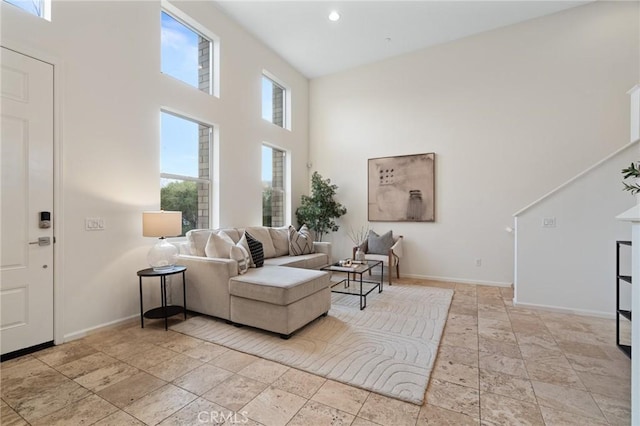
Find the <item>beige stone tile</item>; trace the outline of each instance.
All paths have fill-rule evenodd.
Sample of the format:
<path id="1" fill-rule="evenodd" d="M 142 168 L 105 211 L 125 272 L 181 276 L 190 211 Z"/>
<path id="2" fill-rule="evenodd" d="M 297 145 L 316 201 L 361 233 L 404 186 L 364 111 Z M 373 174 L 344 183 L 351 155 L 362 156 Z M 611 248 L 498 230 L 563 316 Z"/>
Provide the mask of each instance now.
<path id="1" fill-rule="evenodd" d="M 174 380 L 200 366 L 204 364 L 200 361 L 183 354 L 176 354 L 176 356 L 144 370 L 149 373 L 163 380 L 168 381 Z"/>
<path id="2" fill-rule="evenodd" d="M 75 381 L 84 387 L 94 392 L 97 392 L 123 380 L 133 376 L 139 372 L 139 370 L 123 362 L 118 362 L 80 376 L 75 379 Z"/>
<path id="3" fill-rule="evenodd" d="M 94 426 L 144 426 L 144 424 L 136 418 L 121 410 L 119 410 L 114 413 L 106 417 L 94 424 Z"/>
<path id="4" fill-rule="evenodd" d="M 487 370 L 480 370 L 480 391 L 487 392 L 512 398 L 530 403 L 537 404 L 534 392 L 530 380 L 521 378 L 503 373 Z"/>
<path id="5" fill-rule="evenodd" d="M 614 425 L 627 426 L 631 424 L 631 411 L 630 402 L 616 398 L 614 398 L 594 393 L 592 396 L 601 410 L 609 424 Z"/>
<path id="6" fill-rule="evenodd" d="M 117 344 L 103 348 L 102 352 L 121 360 L 131 359 L 134 355 L 142 353 L 149 353 L 155 350 L 157 346 L 153 344 L 132 339 L 117 343 Z"/>
<path id="7" fill-rule="evenodd" d="M 468 387 L 431 378 L 426 392 L 426 403 L 446 409 L 464 414 L 473 418 L 479 418 L 479 391 Z"/>
<path id="8" fill-rule="evenodd" d="M 607 426 L 609 423 L 605 421 L 598 420 L 593 418 L 587 417 L 574 413 L 565 412 L 542 406 L 540 409 L 546 426 L 583 426 L 587 425 L 592 426 Z"/>
<path id="9" fill-rule="evenodd" d="M 197 396 L 171 384 L 168 384 L 146 395 L 127 406 L 123 408 L 123 410 L 145 423 L 154 425 L 171 415 L 192 401 L 197 398 Z"/>
<path id="10" fill-rule="evenodd" d="M 545 357 L 541 357 L 533 359 L 525 359 L 525 365 L 530 379 L 542 382 L 571 387 L 583 390 L 587 390 L 582 382 L 567 360 L 564 355 L 552 355 Z"/>
<path id="11" fill-rule="evenodd" d="M 592 397 L 588 392 L 568 387 L 536 381 L 532 381 L 533 388 L 539 405 L 562 411 L 574 413 L 601 420 L 603 419 L 602 413 Z"/>
<path id="12" fill-rule="evenodd" d="M 490 393 L 482 393 L 480 397 L 481 417 L 483 425 L 537 425 L 544 426 L 544 421 L 537 405 Z"/>
<path id="13" fill-rule="evenodd" d="M 237 372 L 241 370 L 259 359 L 258 357 L 233 350 L 228 350 L 230 351 L 225 352 L 211 361 L 209 362 L 212 364 L 219 367 L 233 372 Z"/>
<path id="14" fill-rule="evenodd" d="M 431 377 L 442 380 L 478 389 L 479 383 L 479 372 L 478 368 L 450 361 L 443 358 L 439 358 L 435 362 Z"/>
<path id="15" fill-rule="evenodd" d="M 534 359 L 549 357 L 556 355 L 563 355 L 562 351 L 550 334 L 531 334 L 520 332 L 516 332 L 516 336 L 522 357 L 526 359 Z"/>
<path id="16" fill-rule="evenodd" d="M 507 321 L 481 317 L 478 320 L 478 328 L 481 329 L 486 329 L 486 328 L 490 329 L 511 332 L 512 330 L 511 323 L 508 319 Z"/>
<path id="17" fill-rule="evenodd" d="M 272 383 L 285 373 L 290 367 L 265 359 L 259 359 L 237 372 L 237 374 L 268 384 Z"/>
<path id="18" fill-rule="evenodd" d="M 479 350 L 486 353 L 489 353 L 506 357 L 519 359 L 522 358 L 519 346 L 515 343 L 508 343 L 485 338 L 486 337 L 480 337 L 479 342 Z"/>
<path id="19" fill-rule="evenodd" d="M 338 426 L 343 425 L 350 425 L 355 418 L 355 416 L 339 410 L 314 401 L 308 401 L 291 420 L 287 425 L 288 426 L 330 425 L 334 425 Z"/>
<path id="20" fill-rule="evenodd" d="M 139 369 L 147 371 L 162 363 L 178 356 L 178 353 L 162 347 L 156 346 L 152 350 L 136 353 L 124 358 L 124 361 Z"/>
<path id="21" fill-rule="evenodd" d="M 1 401 L 0 408 L 0 424 L 4 426 L 25 426 L 29 424 L 21 417 L 7 404 L 3 401 Z"/>
<path id="22" fill-rule="evenodd" d="M 479 322 L 481 318 L 482 319 L 491 319 L 501 321 L 511 321 L 504 306 L 499 306 L 483 303 L 478 303 L 478 314 Z"/>
<path id="23" fill-rule="evenodd" d="M 460 304 L 458 303 L 454 304 L 452 303 L 450 307 L 449 312 L 451 314 L 457 314 L 464 315 L 473 316 L 477 317 L 478 315 L 477 309 L 474 307 L 470 306 L 465 303 L 466 304 Z"/>
<path id="24" fill-rule="evenodd" d="M 481 339 L 486 339 L 511 344 L 517 344 L 516 338 L 513 332 L 509 330 L 496 329 L 491 327 L 483 327 L 481 326 L 478 331 L 479 337 Z"/>
<path id="25" fill-rule="evenodd" d="M 373 422 L 386 425 L 415 425 L 420 409 L 417 405 L 373 393 L 370 393 L 357 416 L 373 421 Z"/>
<path id="26" fill-rule="evenodd" d="M 272 386 L 300 396 L 308 399 L 312 397 L 317 391 L 326 381 L 326 379 L 294 368 L 290 368 L 273 383 Z"/>
<path id="27" fill-rule="evenodd" d="M 560 348 L 564 353 L 569 354 L 573 354 L 591 358 L 597 358 L 602 359 L 609 360 L 607 354 L 601 345 L 597 345 L 585 343 L 571 342 L 560 340 L 556 342 Z"/>
<path id="28" fill-rule="evenodd" d="M 118 360 L 101 352 L 96 352 L 96 353 L 83 357 L 57 367 L 56 368 L 59 372 L 72 379 L 74 379 L 105 367 L 118 363 Z"/>
<path id="29" fill-rule="evenodd" d="M 590 393 L 597 393 L 602 395 L 627 401 L 631 401 L 631 377 L 623 378 L 612 376 L 605 376 L 588 373 L 578 372 L 577 375 Z"/>
<path id="30" fill-rule="evenodd" d="M 157 345 L 180 353 L 184 353 L 189 350 L 195 348 L 203 342 L 202 340 L 183 334 L 179 334 Z"/>
<path id="31" fill-rule="evenodd" d="M 138 373 L 124 380 L 110 386 L 98 392 L 98 395 L 118 407 L 122 408 L 132 403 L 142 397 L 165 385 L 165 382 L 145 372 L 138 372 Z"/>
<path id="32" fill-rule="evenodd" d="M 477 348 L 473 349 L 463 347 L 459 347 L 440 344 L 436 360 L 440 359 L 449 360 L 453 362 L 471 366 L 472 367 L 478 367 L 479 363 L 478 358 L 479 356 Z"/>
<path id="33" fill-rule="evenodd" d="M 217 385 L 231 377 L 233 373 L 210 364 L 205 364 L 172 381 L 175 385 L 185 389 L 197 395 L 202 395 Z"/>
<path id="34" fill-rule="evenodd" d="M 442 336 L 441 340 L 441 344 L 452 346 L 462 347 L 474 350 L 478 350 L 478 336 L 477 332 L 473 331 L 445 331 Z"/>
<path id="35" fill-rule="evenodd" d="M 7 401 L 18 414 L 30 423 L 35 420 L 50 414 L 74 402 L 84 398 L 92 394 L 88 390 L 82 387 L 70 379 L 65 379 L 65 381 L 53 387 L 37 391 L 32 394 L 25 396 L 14 404 Z"/>
<path id="36" fill-rule="evenodd" d="M 576 372 L 581 372 L 607 376 L 614 376 L 623 379 L 629 377 L 631 373 L 630 363 L 629 360 L 592 358 L 574 354 L 567 354 L 567 357 L 571 365 Z"/>
<path id="37" fill-rule="evenodd" d="M 37 393 L 42 393 L 61 385 L 70 382 L 68 378 L 42 362 L 34 358 L 29 358 L 26 362 L 14 363 L 14 368 L 6 368 L 2 369 L 2 384 L 1 389 L 2 397 L 9 405 L 14 406 L 20 401 L 31 398 Z"/>
<path id="38" fill-rule="evenodd" d="M 44 368 L 45 364 L 37 359 L 31 355 L 24 355 L 26 356 L 19 357 L 9 360 L 0 363 L 0 369 L 3 375 L 7 372 L 21 366 L 30 365 L 34 365 L 41 364 Z"/>
<path id="39" fill-rule="evenodd" d="M 464 414 L 435 406 L 430 404 L 426 404 L 421 407 L 416 426 L 478 426 L 481 421 L 477 418 L 473 418 Z"/>
<path id="40" fill-rule="evenodd" d="M 480 369 L 488 370 L 528 379 L 527 371 L 523 360 L 514 358 L 506 357 L 489 353 L 480 352 L 479 357 L 479 361 Z"/>
<path id="41" fill-rule="evenodd" d="M 34 353 L 33 356 L 43 362 L 53 367 L 65 364 L 92 354 L 96 353 L 96 349 L 80 341 L 71 342 L 56 346 Z"/>
<path id="42" fill-rule="evenodd" d="M 462 322 L 448 321 L 447 322 L 444 329 L 444 333 L 468 334 L 478 334 L 478 326 L 474 324 L 467 324 Z"/>
<path id="43" fill-rule="evenodd" d="M 231 410 L 238 411 L 265 389 L 267 388 L 267 384 L 235 374 L 209 391 L 203 394 L 204 398 Z"/>
<path id="44" fill-rule="evenodd" d="M 160 423 L 161 426 L 172 426 L 221 424 L 225 423 L 225 420 L 229 420 L 232 425 L 234 419 L 238 420 L 238 424 L 243 424 L 242 421 L 246 418 L 238 414 L 236 419 L 235 413 L 203 398 L 198 398 L 187 405 Z"/>
<path id="45" fill-rule="evenodd" d="M 75 402 L 53 413 L 32 422 L 32 426 L 53 426 L 58 425 L 62 426 L 71 425 L 91 424 L 119 410 L 118 408 L 96 395 L 93 394 L 85 398 Z"/>
<path id="46" fill-rule="evenodd" d="M 466 315 L 453 313 L 450 312 L 447 318 L 446 325 L 451 325 L 468 326 L 473 327 L 477 330 L 478 320 L 477 316 Z"/>
<path id="47" fill-rule="evenodd" d="M 320 388 L 311 399 L 329 406 L 351 414 L 357 415 L 368 396 L 370 392 L 330 380 L 327 380 Z"/>
<path id="48" fill-rule="evenodd" d="M 255 421 L 266 425 L 281 426 L 285 426 L 303 406 L 306 402 L 306 399 L 301 397 L 273 387 L 269 387 L 258 395 L 246 405 L 243 407 L 242 412 Z"/>
<path id="49" fill-rule="evenodd" d="M 352 423 L 351 422 L 351 426 L 383 426 L 369 420 L 361 418 L 362 417 L 356 417 Z"/>
<path id="50" fill-rule="evenodd" d="M 543 322 L 536 318 L 525 317 L 524 319 L 522 315 L 515 316 L 511 314 L 511 323 L 512 329 L 515 333 L 519 333 L 518 332 L 531 334 L 532 333 L 548 333 L 547 329 Z"/>

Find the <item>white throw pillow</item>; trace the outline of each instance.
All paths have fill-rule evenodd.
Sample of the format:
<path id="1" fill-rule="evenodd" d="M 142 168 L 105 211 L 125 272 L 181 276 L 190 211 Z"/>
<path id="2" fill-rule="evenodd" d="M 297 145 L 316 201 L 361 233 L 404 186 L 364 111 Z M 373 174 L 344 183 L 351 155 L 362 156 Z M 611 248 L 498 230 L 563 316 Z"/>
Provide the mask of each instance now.
<path id="1" fill-rule="evenodd" d="M 240 245 L 235 245 L 230 248 L 229 254 L 229 258 L 236 261 L 238 265 L 238 273 L 243 274 L 247 272 L 249 268 L 250 258 L 249 253 Z"/>
<path id="2" fill-rule="evenodd" d="M 224 232 L 221 231 L 217 233 L 211 233 L 205 247 L 205 253 L 207 257 L 212 258 L 230 258 L 230 248 L 235 245 L 232 239 Z"/>

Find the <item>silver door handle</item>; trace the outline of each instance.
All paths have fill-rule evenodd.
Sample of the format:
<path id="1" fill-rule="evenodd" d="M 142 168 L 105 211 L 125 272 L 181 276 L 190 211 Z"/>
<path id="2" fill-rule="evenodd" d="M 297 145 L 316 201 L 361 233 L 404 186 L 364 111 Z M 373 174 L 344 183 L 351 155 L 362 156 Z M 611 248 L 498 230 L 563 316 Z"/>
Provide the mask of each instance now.
<path id="1" fill-rule="evenodd" d="M 51 244 L 50 239 L 50 237 L 39 237 L 37 241 L 27 243 L 30 245 L 34 245 L 36 244 L 39 246 L 47 246 Z"/>

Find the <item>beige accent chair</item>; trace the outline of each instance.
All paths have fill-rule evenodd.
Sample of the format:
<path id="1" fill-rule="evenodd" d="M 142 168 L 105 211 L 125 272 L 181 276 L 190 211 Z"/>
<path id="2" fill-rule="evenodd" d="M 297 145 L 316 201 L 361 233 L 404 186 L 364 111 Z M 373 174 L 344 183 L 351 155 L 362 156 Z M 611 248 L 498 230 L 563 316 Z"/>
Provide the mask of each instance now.
<path id="1" fill-rule="evenodd" d="M 388 281 L 389 285 L 392 285 L 392 269 L 395 269 L 397 278 L 400 279 L 399 268 L 400 259 L 403 255 L 403 235 L 395 236 L 393 236 L 394 242 L 387 255 L 368 253 L 368 241 L 365 241 L 361 247 L 365 254 L 365 260 L 378 260 L 383 262 L 383 266 L 388 272 Z M 358 247 L 353 247 L 353 258 L 355 258 L 355 253 Z M 370 270 L 368 274 L 372 274 Z"/>

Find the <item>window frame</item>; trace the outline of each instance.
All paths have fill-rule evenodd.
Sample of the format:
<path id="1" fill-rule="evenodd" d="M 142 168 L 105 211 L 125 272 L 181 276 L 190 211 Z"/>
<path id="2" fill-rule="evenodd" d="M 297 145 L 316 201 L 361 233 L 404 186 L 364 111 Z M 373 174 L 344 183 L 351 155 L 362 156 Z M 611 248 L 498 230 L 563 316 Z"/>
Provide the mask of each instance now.
<path id="1" fill-rule="evenodd" d="M 195 177 L 170 173 L 163 173 L 161 166 L 162 156 L 162 152 L 160 148 L 159 153 L 159 180 L 166 179 L 195 182 L 196 184 L 201 183 L 208 185 L 208 215 L 209 219 L 208 228 L 212 228 L 217 222 L 217 211 L 213 209 L 217 200 L 213 198 L 217 194 L 214 190 L 214 184 L 217 178 L 217 171 L 214 167 L 215 162 L 214 159 L 217 153 L 215 149 L 218 135 L 218 129 L 216 125 L 183 112 L 167 107 L 161 107 L 159 111 L 160 113 L 160 124 L 161 122 L 162 112 L 178 118 L 192 122 L 200 126 L 208 127 L 210 129 L 208 143 L 208 178 Z M 162 131 L 160 128 L 159 149 L 162 145 Z M 184 238 L 183 234 L 176 238 Z M 200 150 L 198 147 L 198 156 L 200 156 Z M 162 187 L 159 188 L 161 193 Z"/>
<path id="2" fill-rule="evenodd" d="M 274 226 L 285 226 L 291 223 L 291 204 L 290 189 L 291 183 L 290 179 L 291 173 L 291 153 L 290 151 L 269 143 L 263 142 L 260 147 L 265 147 L 275 151 L 281 152 L 283 156 L 282 165 L 283 169 L 282 188 L 278 188 L 277 191 L 281 191 L 283 199 L 282 216 L 282 225 L 271 225 Z M 270 188 L 273 191 L 277 189 L 273 186 L 273 178 Z M 264 211 L 264 205 L 261 206 L 263 213 Z M 264 188 L 260 195 L 264 194 Z M 273 176 L 273 169 L 272 171 L 272 178 Z"/>
<path id="3" fill-rule="evenodd" d="M 162 12 L 166 13 L 174 19 L 194 32 L 210 41 L 209 56 L 209 69 L 210 81 L 208 94 L 220 99 L 220 38 L 203 25 L 186 13 L 166 0 L 161 0 L 160 27 L 160 35 L 162 30 Z M 160 63 L 160 70 L 161 74 L 183 83 L 203 93 L 207 93 L 197 87 L 183 81 L 169 74 L 162 72 L 162 66 Z"/>
<path id="4" fill-rule="evenodd" d="M 292 127 L 291 102 L 291 88 L 272 73 L 263 68 L 260 81 L 262 86 L 262 79 L 265 78 L 271 81 L 275 85 L 283 90 L 283 126 L 273 123 L 273 119 L 269 120 L 264 118 L 262 119 L 278 127 L 291 131 Z M 262 90 L 260 90 L 261 96 L 261 106 L 264 101 L 262 97 Z"/>

